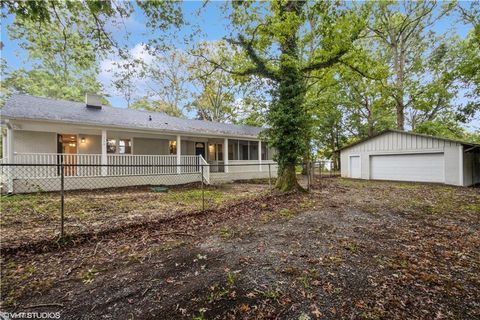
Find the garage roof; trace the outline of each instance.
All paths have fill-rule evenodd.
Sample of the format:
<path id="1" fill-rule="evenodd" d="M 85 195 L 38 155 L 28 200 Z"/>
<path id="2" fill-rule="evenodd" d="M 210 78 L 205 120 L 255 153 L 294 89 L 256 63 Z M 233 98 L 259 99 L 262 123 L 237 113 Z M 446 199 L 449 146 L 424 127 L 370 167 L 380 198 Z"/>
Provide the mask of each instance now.
<path id="1" fill-rule="evenodd" d="M 423 134 L 405 131 L 392 129 L 388 129 L 381 132 L 370 137 L 365 138 L 360 140 L 356 142 L 338 149 L 338 151 L 344 150 L 374 138 L 385 134 L 393 132 L 411 135 L 415 136 L 419 136 L 427 138 L 432 138 L 440 140 L 447 141 L 455 143 L 458 143 L 464 146 L 473 147 L 479 147 L 480 145 L 480 144 L 477 144 L 463 141 L 434 136 Z"/>
<path id="2" fill-rule="evenodd" d="M 184 133 L 221 135 L 257 138 L 263 128 L 242 125 L 238 125 L 199 120 L 184 119 L 167 115 L 165 113 L 104 106 L 100 109 L 87 108 L 85 103 L 53 99 L 20 94 L 10 96 L 1 112 L 2 117 L 10 119 L 42 120 L 68 123 L 104 126 L 112 126 L 125 128 L 175 132 Z"/>

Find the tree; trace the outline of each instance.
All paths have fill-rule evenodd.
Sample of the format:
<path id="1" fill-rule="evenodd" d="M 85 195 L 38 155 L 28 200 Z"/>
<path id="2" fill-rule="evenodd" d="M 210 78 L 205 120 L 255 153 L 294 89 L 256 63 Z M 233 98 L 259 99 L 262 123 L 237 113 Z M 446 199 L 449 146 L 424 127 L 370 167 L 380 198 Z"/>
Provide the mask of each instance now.
<path id="1" fill-rule="evenodd" d="M 415 80 L 415 75 L 422 64 L 425 52 L 427 48 L 426 38 L 432 34 L 427 33 L 428 28 L 444 15 L 451 11 L 454 3 L 450 2 L 437 11 L 437 1 L 404 1 L 400 4 L 390 1 L 387 2 L 378 2 L 374 11 L 374 16 L 372 24 L 369 28 L 381 44 L 388 50 L 391 67 L 393 71 L 393 75 L 390 80 L 388 89 L 395 102 L 397 129 L 401 130 L 405 130 L 405 113 L 407 108 L 410 107 L 413 101 L 411 98 L 416 96 L 416 91 L 418 83 Z"/>
<path id="2" fill-rule="evenodd" d="M 476 113 L 480 111 L 480 30 L 480 1 L 471 1 L 468 8 L 459 5 L 457 8 L 461 15 L 463 22 L 471 24 L 473 28 L 469 33 L 466 39 L 462 40 L 458 45 L 458 53 L 461 57 L 460 63 L 457 66 L 456 72 L 463 84 L 463 89 L 467 91 L 465 95 L 469 100 L 460 110 L 456 117 L 465 122 L 474 117 Z"/>
<path id="3" fill-rule="evenodd" d="M 52 0 L 44 1 L 36 0 L 19 2 L 6 0 L 1 2 L 2 16 L 14 15 L 14 22 L 9 28 L 9 34 L 12 39 L 21 40 L 21 47 L 28 52 L 29 60 L 35 61 L 31 69 L 8 70 L 3 84 L 16 91 L 62 99 L 83 100 L 85 92 L 97 92 L 103 90 L 96 79 L 98 57 L 116 49 L 123 58 L 126 50 L 119 45 L 114 36 L 115 32 L 125 19 L 132 14 L 134 7 L 132 2 L 97 1 L 93 0 L 83 1 L 62 1 Z M 184 23 L 179 3 L 158 1 L 136 1 L 146 18 L 148 28 L 165 31 L 173 26 L 177 27 Z M 158 50 L 164 48 L 164 32 L 148 41 L 150 48 Z M 119 90 L 127 85 L 130 80 L 126 77 L 117 81 L 116 86 Z"/>
<path id="4" fill-rule="evenodd" d="M 343 7 L 337 3 L 323 2 L 308 3 L 304 1 L 282 1 L 278 0 L 266 3 L 246 2 L 234 3 L 231 17 L 236 35 L 227 39 L 237 52 L 235 63 L 226 66 L 218 62 L 205 58 L 218 68 L 238 76 L 256 76 L 268 79 L 273 82 L 272 99 L 267 116 L 267 123 L 269 127 L 266 131 L 269 144 L 278 150 L 277 160 L 279 167 L 276 188 L 283 191 L 301 190 L 295 176 L 295 165 L 298 159 L 309 153 L 312 121 L 304 106 L 306 90 L 306 76 L 316 70 L 326 69 L 338 63 L 345 62 L 354 41 L 364 26 L 364 12 L 347 7 Z M 311 47 L 313 42 L 318 49 L 312 53 L 302 49 Z M 315 19 L 314 28 L 308 29 L 307 19 Z"/>
<path id="5" fill-rule="evenodd" d="M 132 105 L 131 108 L 144 108 L 147 110 L 164 112 L 174 116 L 183 116 L 183 109 L 187 106 L 189 94 L 188 87 L 191 83 L 188 72 L 188 58 L 186 54 L 178 50 L 169 50 L 154 56 L 151 62 L 142 64 L 139 71 L 139 77 L 144 81 L 147 88 L 146 96 L 141 99 Z"/>
<path id="6" fill-rule="evenodd" d="M 359 138 L 371 137 L 381 131 L 395 126 L 394 111 L 394 101 L 385 89 L 385 84 L 388 74 L 388 66 L 385 57 L 370 40 L 359 41 L 356 52 L 356 64 L 362 70 L 368 70 L 368 72 L 360 73 L 348 67 L 342 66 L 338 69 L 338 87 L 339 93 L 336 101 L 344 106 L 346 116 L 345 124 L 350 132 Z"/>
<path id="7" fill-rule="evenodd" d="M 29 62 L 34 62 L 30 71 L 24 68 L 11 71 L 5 70 L 3 85 L 10 90 L 29 94 L 76 101 L 83 101 L 87 92 L 98 92 L 102 90 L 102 85 L 95 79 L 98 72 L 95 47 L 90 43 L 85 41 L 77 30 L 66 25 L 47 22 L 40 22 L 20 17 L 16 17 L 13 24 L 8 27 L 9 37 L 20 42 L 19 46 L 27 52 Z M 65 9 L 57 8 L 56 12 L 63 15 Z M 83 28 L 83 23 L 79 23 Z"/>
<path id="8" fill-rule="evenodd" d="M 209 61 L 226 61 L 234 53 L 227 43 L 220 41 L 218 42 L 202 43 L 191 52 L 193 58 L 190 62 L 188 69 L 192 83 L 194 87 L 193 102 L 189 105 L 188 110 L 196 112 L 196 117 L 203 120 L 223 122 L 235 122 L 236 118 L 234 112 L 236 96 L 239 91 L 239 87 L 230 73 L 207 62 L 203 57 L 207 57 Z"/>
<path id="9" fill-rule="evenodd" d="M 149 111 L 157 112 L 161 112 L 171 116 L 179 117 L 183 116 L 180 109 L 176 108 L 170 104 L 164 102 L 160 100 L 152 100 L 148 98 L 142 98 L 137 100 L 130 105 L 129 108 L 134 109 L 139 109 Z"/>

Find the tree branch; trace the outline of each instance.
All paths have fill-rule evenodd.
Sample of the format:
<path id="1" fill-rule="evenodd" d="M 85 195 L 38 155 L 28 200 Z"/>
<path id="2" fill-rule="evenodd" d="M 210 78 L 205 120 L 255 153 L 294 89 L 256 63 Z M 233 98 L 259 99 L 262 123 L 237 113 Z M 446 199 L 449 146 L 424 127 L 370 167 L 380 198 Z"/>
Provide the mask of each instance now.
<path id="1" fill-rule="evenodd" d="M 318 70 L 326 68 L 334 65 L 335 64 L 340 62 L 340 60 L 348 51 L 347 49 L 343 49 L 336 54 L 336 55 L 325 61 L 321 61 L 313 62 L 306 66 L 301 69 L 302 72 L 306 72 Z"/>
<path id="2" fill-rule="evenodd" d="M 231 44 L 241 46 L 246 52 L 248 56 L 255 66 L 247 69 L 243 71 L 239 71 L 240 75 L 260 75 L 264 77 L 269 78 L 273 80 L 278 80 L 278 78 L 275 71 L 268 67 L 263 59 L 259 57 L 252 45 L 253 39 L 251 41 L 247 42 L 241 34 L 238 40 L 228 39 L 225 40 Z"/>

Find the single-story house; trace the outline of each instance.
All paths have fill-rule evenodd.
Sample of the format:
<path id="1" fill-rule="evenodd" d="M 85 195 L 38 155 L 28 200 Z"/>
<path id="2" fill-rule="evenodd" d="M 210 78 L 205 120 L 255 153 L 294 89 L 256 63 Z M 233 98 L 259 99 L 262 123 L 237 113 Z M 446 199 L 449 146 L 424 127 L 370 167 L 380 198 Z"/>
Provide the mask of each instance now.
<path id="1" fill-rule="evenodd" d="M 13 95 L 7 101 L 1 112 L 2 121 L 3 163 L 20 164 L 58 164 L 60 160 L 71 166 L 65 169 L 66 187 L 72 189 L 81 187 L 75 184 L 77 178 L 99 179 L 108 179 L 108 183 L 102 181 L 101 186 L 119 186 L 145 183 L 146 179 L 138 180 L 135 176 L 155 175 L 150 181 L 157 184 L 176 184 L 189 182 L 198 178 L 199 166 L 183 167 L 173 167 L 177 165 L 209 164 L 205 167 L 204 177 L 206 181 L 226 181 L 265 177 L 276 174 L 276 164 L 272 160 L 274 150 L 268 147 L 258 136 L 262 129 L 256 127 L 187 119 L 169 116 L 163 113 L 112 107 L 101 105 L 101 96 L 87 95 L 85 103 L 57 100 L 26 95 Z M 22 170 L 16 170 L 16 174 L 9 172 L 9 191 L 23 190 L 21 178 L 18 173 Z M 34 178 L 58 180 L 58 169 L 36 171 Z M 48 183 L 34 182 L 39 188 L 51 190 L 60 188 L 57 181 Z M 117 168 L 101 168 L 100 165 L 122 165 Z M 25 179 L 33 179 L 32 174 Z M 141 165 L 151 166 L 142 169 Z M 87 185 L 83 179 L 83 186 Z"/>
<path id="2" fill-rule="evenodd" d="M 384 180 L 441 183 L 459 186 L 470 186 L 480 183 L 480 144 L 469 143 L 455 140 L 396 130 L 386 130 L 372 137 L 355 143 L 340 149 L 341 171 L 341 176 L 350 178 Z"/>

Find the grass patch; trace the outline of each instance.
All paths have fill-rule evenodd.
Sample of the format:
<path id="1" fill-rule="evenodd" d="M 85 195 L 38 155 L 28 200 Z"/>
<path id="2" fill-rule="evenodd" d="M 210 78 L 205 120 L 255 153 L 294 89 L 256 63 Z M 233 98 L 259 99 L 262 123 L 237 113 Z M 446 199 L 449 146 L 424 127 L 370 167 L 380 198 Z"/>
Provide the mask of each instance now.
<path id="1" fill-rule="evenodd" d="M 279 215 L 285 218 L 290 219 L 294 217 L 295 215 L 293 211 L 287 208 L 283 208 L 279 211 Z"/>
<path id="2" fill-rule="evenodd" d="M 219 234 L 222 239 L 227 240 L 233 238 L 235 234 L 235 231 L 227 227 L 221 227 L 219 230 Z"/>

